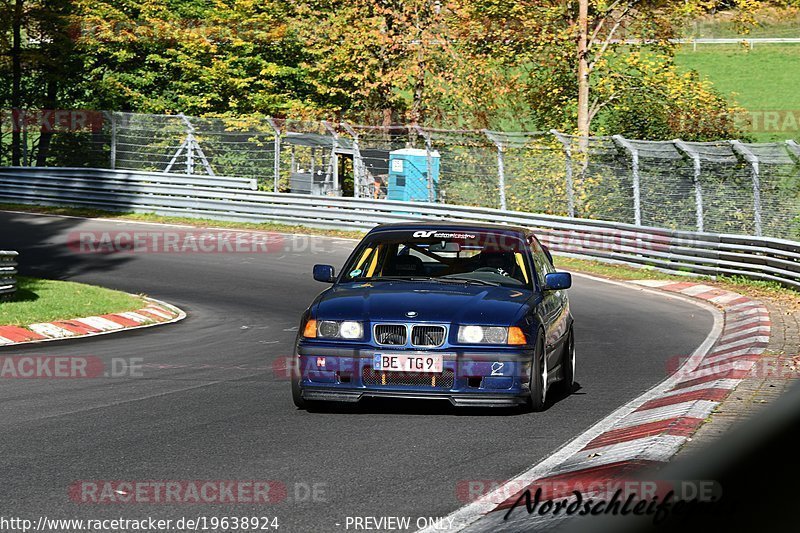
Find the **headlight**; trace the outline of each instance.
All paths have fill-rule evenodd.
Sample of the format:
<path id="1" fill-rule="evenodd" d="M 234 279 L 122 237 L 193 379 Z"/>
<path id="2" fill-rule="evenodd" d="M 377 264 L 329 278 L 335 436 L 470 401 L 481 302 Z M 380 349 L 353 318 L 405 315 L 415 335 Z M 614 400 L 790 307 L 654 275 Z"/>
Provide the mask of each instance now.
<path id="1" fill-rule="evenodd" d="M 326 320 L 318 322 L 317 333 L 318 338 L 335 339 L 359 339 L 363 337 L 363 327 L 360 322 L 352 321 L 335 321 Z"/>
<path id="2" fill-rule="evenodd" d="M 362 326 L 360 322 L 350 321 L 345 321 L 341 323 L 339 333 L 342 338 L 349 339 L 360 339 L 363 335 L 363 330 Z"/>
<path id="3" fill-rule="evenodd" d="M 464 344 L 526 344 L 524 332 L 518 327 L 481 326 L 473 325 L 468 325 L 464 326 L 460 326 L 458 332 L 458 342 Z"/>

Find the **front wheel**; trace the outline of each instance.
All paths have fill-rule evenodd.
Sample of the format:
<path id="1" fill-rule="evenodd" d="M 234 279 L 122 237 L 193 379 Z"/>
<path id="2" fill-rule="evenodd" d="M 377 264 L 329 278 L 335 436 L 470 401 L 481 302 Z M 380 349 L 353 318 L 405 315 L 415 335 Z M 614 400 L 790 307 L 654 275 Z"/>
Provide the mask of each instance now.
<path id="1" fill-rule="evenodd" d="M 547 385 L 547 364 L 544 347 L 544 341 L 541 336 L 537 342 L 529 377 L 529 385 L 530 393 L 526 402 L 528 410 L 535 411 L 540 411 L 544 409 L 546 403 Z"/>
<path id="2" fill-rule="evenodd" d="M 292 399 L 295 406 L 300 409 L 306 409 L 308 406 L 308 401 L 302 397 L 302 392 L 300 386 L 300 377 L 293 375 L 291 381 Z"/>

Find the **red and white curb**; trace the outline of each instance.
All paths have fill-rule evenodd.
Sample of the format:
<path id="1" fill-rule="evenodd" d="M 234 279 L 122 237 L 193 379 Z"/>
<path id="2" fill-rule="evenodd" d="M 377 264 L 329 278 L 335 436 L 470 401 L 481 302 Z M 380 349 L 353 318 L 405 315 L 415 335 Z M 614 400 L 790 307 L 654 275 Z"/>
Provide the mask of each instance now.
<path id="1" fill-rule="evenodd" d="M 72 338 L 88 337 L 112 333 L 119 331 L 136 329 L 177 322 L 187 317 L 185 312 L 170 304 L 150 298 L 145 298 L 148 302 L 146 306 L 134 311 L 79 318 L 42 323 L 31 324 L 27 326 L 0 326 L 0 346 L 37 343 Z"/>
<path id="2" fill-rule="evenodd" d="M 610 496 L 617 483 L 633 479 L 643 469 L 665 463 L 672 458 L 716 407 L 746 376 L 768 344 L 770 332 L 769 310 L 759 302 L 738 294 L 699 283 L 655 280 L 632 281 L 647 291 L 663 291 L 711 309 L 715 318 L 714 328 L 701 346 L 667 379 L 610 415 L 535 466 L 485 495 L 476 494 L 477 499 L 448 516 L 453 526 L 448 530 L 471 532 L 548 530 L 566 517 L 529 515 L 523 503 L 505 520 L 504 516 L 526 489 L 542 488 L 542 501 L 550 499 L 570 499 L 573 490 L 596 497 Z M 465 500 L 464 487 L 456 487 L 458 499 Z"/>

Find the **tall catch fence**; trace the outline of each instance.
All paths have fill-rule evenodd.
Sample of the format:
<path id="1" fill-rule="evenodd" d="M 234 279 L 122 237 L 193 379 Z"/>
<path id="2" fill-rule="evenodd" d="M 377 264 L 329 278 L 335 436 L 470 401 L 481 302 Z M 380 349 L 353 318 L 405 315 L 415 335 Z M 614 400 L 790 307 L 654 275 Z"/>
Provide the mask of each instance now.
<path id="1" fill-rule="evenodd" d="M 620 136 L 580 138 L 558 132 L 507 132 L 435 129 L 410 126 L 375 127 L 318 121 L 302 121 L 255 116 L 220 118 L 85 111 L 15 111 L 0 114 L 0 167 L 13 164 L 11 141 L 14 131 L 21 137 L 20 166 L 57 167 L 86 167 L 163 173 L 255 179 L 260 191 L 466 205 L 658 227 L 676 230 L 738 234 L 800 240 L 800 146 L 793 141 L 775 143 L 652 141 L 627 139 Z"/>

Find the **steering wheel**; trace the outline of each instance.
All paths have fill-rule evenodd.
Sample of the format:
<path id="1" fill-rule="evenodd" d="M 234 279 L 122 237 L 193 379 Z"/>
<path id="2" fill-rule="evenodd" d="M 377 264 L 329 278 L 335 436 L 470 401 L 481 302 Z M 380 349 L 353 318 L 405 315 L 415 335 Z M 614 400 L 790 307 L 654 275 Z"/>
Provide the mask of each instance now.
<path id="1" fill-rule="evenodd" d="M 472 272 L 491 272 L 502 276 L 509 277 L 509 273 L 504 270 L 505 269 L 485 266 L 476 269 Z"/>

